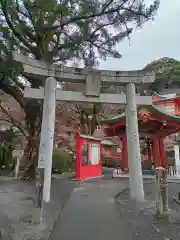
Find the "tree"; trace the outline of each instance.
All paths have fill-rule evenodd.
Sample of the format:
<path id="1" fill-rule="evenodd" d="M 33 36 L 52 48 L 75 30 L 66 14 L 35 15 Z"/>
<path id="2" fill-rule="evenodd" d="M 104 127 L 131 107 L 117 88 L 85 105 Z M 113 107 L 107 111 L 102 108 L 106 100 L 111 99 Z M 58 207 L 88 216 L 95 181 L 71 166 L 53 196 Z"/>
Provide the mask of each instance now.
<path id="1" fill-rule="evenodd" d="M 4 131 L 0 131 L 0 170 L 2 169 L 2 165 L 4 165 L 6 170 L 9 170 L 9 165 L 13 163 L 13 150 L 15 150 L 15 146 L 19 144 L 20 142 L 20 132 L 16 129 L 12 127 L 8 129 L 7 129 Z"/>
<path id="2" fill-rule="evenodd" d="M 165 88 L 167 89 L 175 84 L 179 83 L 180 85 L 180 61 L 170 58 L 165 57 L 158 60 L 156 60 L 149 64 L 145 67 L 145 70 L 152 71 L 154 71 L 156 75 L 155 82 L 150 85 L 149 90 L 153 92 L 154 91 L 159 93 L 161 91 Z"/>
<path id="3" fill-rule="evenodd" d="M 116 44 L 123 39 L 131 34 L 133 29 L 132 26 L 141 26 L 147 21 L 154 18 L 159 5 L 159 0 L 155 1 L 147 8 L 143 0 L 122 0 L 118 1 L 112 0 L 91 0 L 87 1 L 83 0 L 78 1 L 74 0 L 56 0 L 31 0 L 0 0 L 1 29 L 4 34 L 4 41 L 0 47 L 2 61 L 1 70 L 1 89 L 15 98 L 25 112 L 27 129 L 29 136 L 27 148 L 29 165 L 29 169 L 35 161 L 32 157 L 36 155 L 40 129 L 42 110 L 42 103 L 34 100 L 28 100 L 23 98 L 23 91 L 25 83 L 36 89 L 44 84 L 40 80 L 27 78 L 25 82 L 17 76 L 24 76 L 20 66 L 15 66 L 11 57 L 11 50 L 14 49 L 21 53 L 28 55 L 38 60 L 43 60 L 52 63 L 65 63 L 68 59 L 77 64 L 82 62 L 85 66 L 95 66 L 100 58 L 106 59 L 107 55 L 108 56 L 120 59 L 121 55 L 116 49 Z"/>

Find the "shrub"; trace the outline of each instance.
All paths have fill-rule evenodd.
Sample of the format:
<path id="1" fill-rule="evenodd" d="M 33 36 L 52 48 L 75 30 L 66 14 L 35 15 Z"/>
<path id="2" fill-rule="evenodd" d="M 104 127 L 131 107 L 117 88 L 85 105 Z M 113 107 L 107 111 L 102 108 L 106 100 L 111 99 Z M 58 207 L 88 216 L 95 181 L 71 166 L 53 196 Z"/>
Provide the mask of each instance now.
<path id="1" fill-rule="evenodd" d="M 73 167 L 73 160 L 71 155 L 64 150 L 62 149 L 54 148 L 53 152 L 52 165 L 52 169 L 55 170 L 59 170 L 61 172 L 72 171 Z"/>
<path id="2" fill-rule="evenodd" d="M 116 167 L 121 165 L 121 160 L 119 159 L 115 159 L 110 157 L 106 157 L 103 153 L 102 156 L 102 166 L 112 168 L 118 168 Z"/>
<path id="3" fill-rule="evenodd" d="M 146 160 L 142 161 L 142 169 L 145 170 L 151 170 L 152 168 L 152 162 L 149 160 Z"/>
<path id="4" fill-rule="evenodd" d="M 169 158 L 174 157 L 175 157 L 175 155 L 174 150 L 170 151 L 167 151 L 166 153 L 167 157 L 171 157 Z"/>

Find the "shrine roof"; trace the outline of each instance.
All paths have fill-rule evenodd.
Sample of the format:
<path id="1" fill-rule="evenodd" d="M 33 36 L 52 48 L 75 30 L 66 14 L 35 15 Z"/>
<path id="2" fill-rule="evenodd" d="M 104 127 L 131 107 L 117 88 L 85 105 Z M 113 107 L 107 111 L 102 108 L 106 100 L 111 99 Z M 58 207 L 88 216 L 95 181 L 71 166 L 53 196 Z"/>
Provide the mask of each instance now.
<path id="1" fill-rule="evenodd" d="M 118 115 L 115 117 L 107 119 L 101 120 L 101 124 L 110 124 L 117 123 L 123 119 L 125 118 L 125 113 L 121 113 L 123 114 Z"/>
<path id="2" fill-rule="evenodd" d="M 103 139 L 99 138 L 87 135 L 81 134 L 80 137 L 84 139 L 96 141 L 101 142 L 102 140 Z"/>
<path id="3" fill-rule="evenodd" d="M 157 101 L 160 100 L 158 101 L 165 100 L 173 100 L 177 98 L 178 97 L 176 93 L 172 93 L 160 95 L 161 94 L 154 93 L 152 97 L 153 99 L 153 101 Z"/>
<path id="4" fill-rule="evenodd" d="M 102 138 L 98 138 L 93 136 L 85 135 L 81 134 L 83 135 L 80 135 L 81 138 L 88 140 L 96 141 L 97 142 L 101 142 L 102 145 L 113 146 L 118 146 L 118 144 L 114 143 L 110 140 Z"/>
<path id="5" fill-rule="evenodd" d="M 137 107 L 137 111 L 138 115 L 140 113 L 150 113 L 157 116 L 158 117 L 163 118 L 165 120 L 170 120 L 176 122 L 180 122 L 180 118 L 179 116 L 167 114 L 166 112 L 162 111 L 156 107 L 152 105 L 150 106 L 144 106 L 142 105 Z M 113 124 L 121 122 L 126 116 L 124 112 L 123 114 L 116 116 L 116 117 L 104 120 L 101 121 L 101 124 Z"/>

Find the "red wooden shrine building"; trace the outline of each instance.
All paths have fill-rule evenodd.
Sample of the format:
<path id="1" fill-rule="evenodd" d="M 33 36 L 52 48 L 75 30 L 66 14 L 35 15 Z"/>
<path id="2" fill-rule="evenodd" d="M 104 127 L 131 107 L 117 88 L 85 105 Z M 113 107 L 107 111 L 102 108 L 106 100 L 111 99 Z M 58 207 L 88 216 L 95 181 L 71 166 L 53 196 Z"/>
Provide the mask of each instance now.
<path id="1" fill-rule="evenodd" d="M 139 132 L 140 140 L 145 140 L 147 145 L 149 158 L 151 160 L 154 167 L 167 167 L 167 163 L 166 154 L 164 143 L 164 138 L 167 136 L 180 131 L 180 117 L 178 116 L 168 114 L 164 111 L 161 110 L 155 106 L 139 106 L 137 110 L 138 114 L 138 120 Z M 128 153 L 127 146 L 126 127 L 126 123 L 125 114 L 122 114 L 114 118 L 105 120 L 101 122 L 105 132 L 106 136 L 110 137 L 115 136 L 119 136 L 122 141 L 122 166 L 123 170 L 128 170 Z"/>
<path id="2" fill-rule="evenodd" d="M 162 95 L 154 94 L 152 97 L 153 104 L 156 108 L 160 109 L 168 114 L 175 115 L 180 115 L 180 96 L 179 96 L 175 93 L 171 94 Z"/>
<path id="3" fill-rule="evenodd" d="M 77 136 L 76 137 L 76 152 L 75 171 L 75 179 L 80 180 L 102 176 L 102 163 L 101 159 L 102 155 L 102 148 L 101 139 L 96 138 L 89 136 L 83 135 L 79 135 Z"/>

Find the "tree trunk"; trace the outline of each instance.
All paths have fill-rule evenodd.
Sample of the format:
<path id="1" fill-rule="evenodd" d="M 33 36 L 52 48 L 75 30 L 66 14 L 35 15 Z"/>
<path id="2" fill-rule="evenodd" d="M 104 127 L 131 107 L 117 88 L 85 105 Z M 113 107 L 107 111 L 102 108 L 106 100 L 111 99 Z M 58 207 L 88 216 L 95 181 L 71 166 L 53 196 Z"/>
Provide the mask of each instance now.
<path id="1" fill-rule="evenodd" d="M 94 131 L 95 131 L 97 126 L 99 123 L 98 119 L 99 117 L 99 113 L 101 109 L 101 106 L 97 104 L 89 104 L 88 106 L 82 105 L 79 106 L 80 112 L 80 133 L 83 134 L 89 135 L 93 135 Z"/>
<path id="2" fill-rule="evenodd" d="M 35 138 L 34 140 L 34 137 L 30 135 L 28 138 L 24 152 L 23 159 L 22 157 L 20 169 L 21 169 L 21 179 L 25 180 L 30 178 L 33 179 L 34 179 L 35 175 L 36 159 L 37 159 L 36 148 L 38 147 L 36 142 L 37 142 Z"/>
<path id="3" fill-rule="evenodd" d="M 28 107 L 27 108 L 26 117 L 27 115 L 27 121 L 26 123 L 28 127 L 29 136 L 27 140 L 27 143 L 25 148 L 24 155 L 21 162 L 22 176 L 21 178 L 25 180 L 28 179 L 34 179 L 35 177 L 35 172 L 37 164 L 38 156 L 39 140 L 40 140 L 39 136 L 40 136 L 41 125 L 42 113 L 42 103 L 39 104 L 36 100 L 35 103 L 30 102 Z"/>

